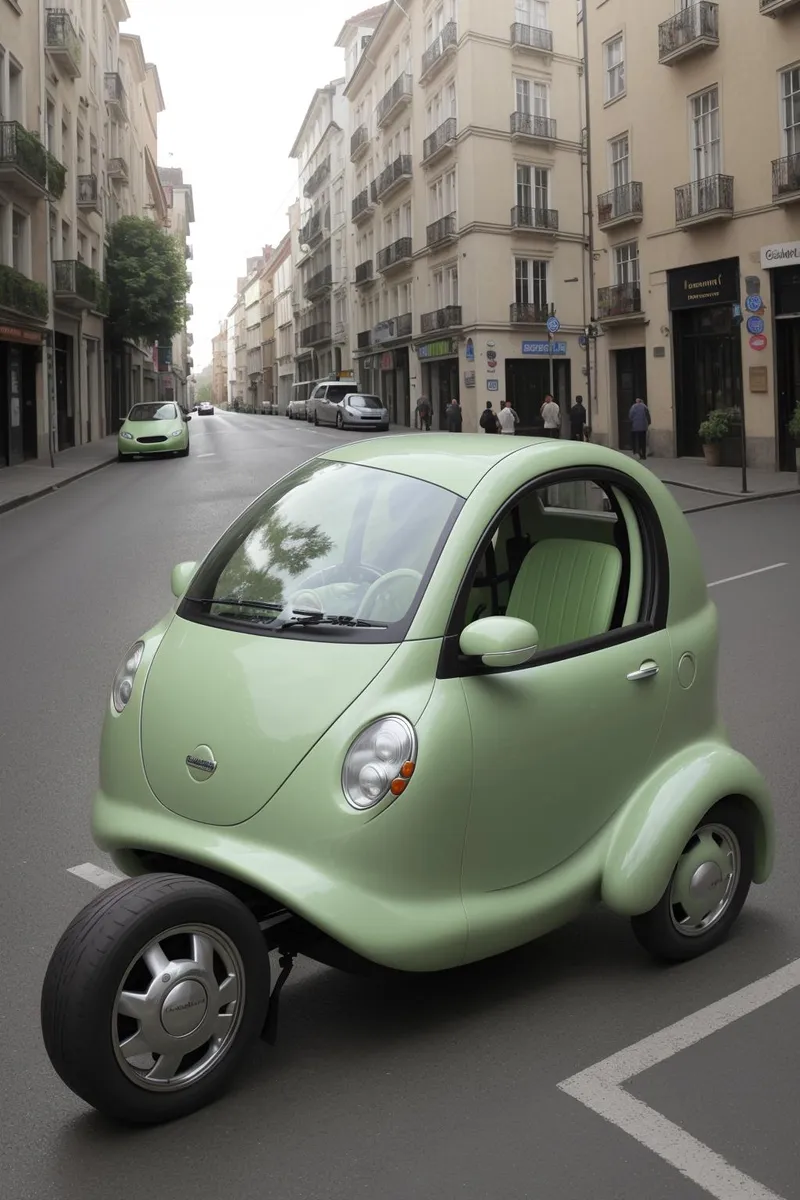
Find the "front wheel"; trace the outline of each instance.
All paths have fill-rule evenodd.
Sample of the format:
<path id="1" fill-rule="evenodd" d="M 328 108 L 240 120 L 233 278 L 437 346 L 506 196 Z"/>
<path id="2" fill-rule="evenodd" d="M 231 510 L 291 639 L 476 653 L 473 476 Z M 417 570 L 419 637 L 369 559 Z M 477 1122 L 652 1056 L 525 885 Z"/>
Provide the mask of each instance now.
<path id="1" fill-rule="evenodd" d="M 342 430 L 344 427 L 343 414 L 342 416 L 341 412 L 336 414 L 336 429 Z"/>
<path id="2" fill-rule="evenodd" d="M 115 1119 L 138 1124 L 155 1124 L 186 1116 L 216 1099 L 229 1083 L 262 1026 L 269 1000 L 270 976 L 268 952 L 256 920 L 240 901 L 220 887 L 184 876 L 161 874 L 128 880 L 101 895 L 81 911 L 62 936 L 49 963 L 42 990 L 41 1019 L 44 1044 L 52 1065 L 69 1088 L 94 1108 Z"/>
<path id="3" fill-rule="evenodd" d="M 744 904 L 752 882 L 754 869 L 754 842 L 752 825 L 747 814 L 738 803 L 726 799 L 713 807 L 697 827 L 683 850 L 669 884 L 657 905 L 648 912 L 632 919 L 633 932 L 640 944 L 656 958 L 669 962 L 688 961 L 716 948 L 726 939 Z"/>

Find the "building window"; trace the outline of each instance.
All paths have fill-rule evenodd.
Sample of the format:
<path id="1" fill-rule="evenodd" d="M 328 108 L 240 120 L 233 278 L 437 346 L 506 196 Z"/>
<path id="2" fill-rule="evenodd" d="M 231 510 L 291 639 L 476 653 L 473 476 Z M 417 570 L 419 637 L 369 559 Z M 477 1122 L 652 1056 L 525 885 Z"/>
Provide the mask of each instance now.
<path id="1" fill-rule="evenodd" d="M 533 307 L 538 310 L 545 310 L 548 305 L 548 261 L 542 260 L 515 258 L 515 300 L 517 305 Z"/>
<path id="2" fill-rule="evenodd" d="M 515 13 L 515 19 L 517 23 L 528 26 L 541 29 L 549 29 L 548 14 L 549 5 L 548 0 L 516 0 Z"/>
<path id="3" fill-rule="evenodd" d="M 605 44 L 606 100 L 611 101 L 622 95 L 625 90 L 624 40 L 621 34 Z"/>
<path id="4" fill-rule="evenodd" d="M 696 181 L 718 175 L 721 170 L 721 149 L 720 118 L 718 89 L 715 87 L 692 98 L 691 105 L 692 127 L 692 179 Z"/>
<path id="5" fill-rule="evenodd" d="M 457 209 L 457 186 L 455 170 L 451 170 L 444 176 L 434 182 L 429 188 L 430 210 L 430 219 L 432 223 L 448 215 L 456 213 Z"/>
<path id="6" fill-rule="evenodd" d="M 23 84 L 23 71 L 21 65 L 9 58 L 9 118 L 25 124 L 25 100 Z"/>
<path id="7" fill-rule="evenodd" d="M 532 167 L 527 164 L 517 164 L 517 204 L 520 208 L 539 211 L 549 209 L 550 205 L 550 171 L 546 168 Z"/>
<path id="8" fill-rule="evenodd" d="M 800 68 L 794 68 L 782 73 L 782 99 L 784 148 L 786 156 L 792 156 L 800 154 Z"/>
<path id="9" fill-rule="evenodd" d="M 638 287 L 640 283 L 640 276 L 638 242 L 634 241 L 614 247 L 614 262 L 615 284 L 620 285 L 632 285 Z"/>
<path id="10" fill-rule="evenodd" d="M 12 265 L 14 269 L 27 275 L 27 218 L 24 214 L 14 211 L 12 215 Z"/>
<path id="11" fill-rule="evenodd" d="M 630 181 L 629 139 L 627 133 L 610 142 L 611 176 L 611 185 L 613 189 L 618 189 L 626 186 Z"/>
<path id="12" fill-rule="evenodd" d="M 451 306 L 457 306 L 459 302 L 459 292 L 458 269 L 457 264 L 446 268 L 439 269 L 433 273 L 432 278 L 435 308 L 440 309 Z"/>
<path id="13" fill-rule="evenodd" d="M 549 96 L 549 84 L 541 82 L 532 82 L 526 79 L 517 78 L 515 82 L 516 100 L 516 111 L 528 115 L 532 115 L 545 118 L 549 116 L 550 109 Z"/>

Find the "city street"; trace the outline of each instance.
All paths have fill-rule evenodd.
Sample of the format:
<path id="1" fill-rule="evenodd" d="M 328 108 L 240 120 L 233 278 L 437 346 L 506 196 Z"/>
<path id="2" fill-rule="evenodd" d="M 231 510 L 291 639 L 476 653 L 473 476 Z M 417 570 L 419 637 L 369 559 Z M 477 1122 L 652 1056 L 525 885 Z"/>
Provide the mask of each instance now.
<path id="1" fill-rule="evenodd" d="M 764 771 L 773 791 L 779 822 L 778 866 L 768 886 L 755 889 L 729 943 L 695 964 L 660 969 L 639 950 L 627 924 L 601 910 L 521 951 L 447 976 L 363 981 L 301 961 L 284 993 L 278 1046 L 258 1045 L 246 1072 L 224 1100 L 178 1125 L 132 1131 L 107 1124 L 66 1090 L 47 1062 L 39 1030 L 39 992 L 48 957 L 70 918 L 97 892 L 69 869 L 79 864 L 112 865 L 93 845 L 88 828 L 101 721 L 112 676 L 126 647 L 171 607 L 170 572 L 176 562 L 200 558 L 234 517 L 275 478 L 314 454 L 357 436 L 286 420 L 221 414 L 193 419 L 191 456 L 184 460 L 114 464 L 0 518 L 1 769 L 0 911 L 2 915 L 3 1121 L 0 1168 L 4 1194 L 17 1200 L 96 1200 L 142 1193 L 191 1200 L 457 1200 L 700 1200 L 704 1197 L 789 1200 L 800 1195 L 800 1145 L 796 1136 L 798 988 L 764 986 L 739 1023 L 709 1022 L 708 1036 L 680 1041 L 659 1060 L 643 1055 L 625 1091 L 664 1119 L 648 1140 L 633 1122 L 591 1110 L 583 1083 L 570 1091 L 558 1086 L 630 1046 L 800 959 L 800 899 L 794 855 L 800 852 L 800 809 L 797 804 L 800 661 L 797 626 L 800 579 L 800 494 L 691 514 L 722 619 L 721 702 L 732 739 Z M 675 1124 L 691 1135 L 684 1149 L 711 1186 L 704 1190 L 668 1161 Z M 565 731 L 565 754 L 580 753 L 580 733 Z"/>

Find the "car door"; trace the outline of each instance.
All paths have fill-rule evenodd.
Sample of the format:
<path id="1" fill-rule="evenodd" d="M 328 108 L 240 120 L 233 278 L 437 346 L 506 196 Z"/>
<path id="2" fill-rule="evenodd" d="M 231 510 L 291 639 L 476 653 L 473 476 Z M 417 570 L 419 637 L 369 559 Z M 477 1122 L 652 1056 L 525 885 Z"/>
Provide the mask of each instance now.
<path id="1" fill-rule="evenodd" d="M 523 669 L 488 672 L 466 666 L 461 679 L 473 736 L 473 791 L 464 858 L 463 883 L 465 898 L 512 887 L 539 878 L 574 855 L 596 835 L 644 780 L 653 761 L 670 692 L 671 650 L 666 624 L 663 580 L 660 590 L 651 583 L 659 566 L 644 537 L 634 546 L 627 543 L 628 518 L 619 512 L 624 536 L 617 622 L 629 624 L 590 640 L 549 648 Z M 559 523 L 552 526 L 558 539 L 563 538 L 570 511 L 548 506 L 535 539 L 548 536 L 547 514 Z M 644 601 L 649 593 L 659 612 L 633 611 L 624 591 L 632 582 Z M 577 511 L 578 537 L 585 538 L 589 519 Z M 641 519 L 631 511 L 630 522 Z"/>

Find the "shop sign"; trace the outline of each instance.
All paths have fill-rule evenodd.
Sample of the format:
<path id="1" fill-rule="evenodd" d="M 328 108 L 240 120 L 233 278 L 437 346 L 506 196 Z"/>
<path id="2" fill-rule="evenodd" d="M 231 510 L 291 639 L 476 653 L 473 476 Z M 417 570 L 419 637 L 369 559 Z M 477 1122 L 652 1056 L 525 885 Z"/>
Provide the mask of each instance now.
<path id="1" fill-rule="evenodd" d="M 763 269 L 773 269 L 788 265 L 800 264 L 800 240 L 789 243 L 774 244 L 761 248 L 761 265 Z"/>
<path id="2" fill-rule="evenodd" d="M 472 338 L 468 338 L 466 345 L 466 360 L 469 362 L 474 362 L 475 358 L 474 342 Z"/>
<path id="3" fill-rule="evenodd" d="M 708 263 L 699 264 L 686 268 L 668 271 L 669 307 L 671 311 L 718 305 L 739 303 L 739 276 L 738 259 L 729 259 Z"/>
<path id="4" fill-rule="evenodd" d="M 421 345 L 417 347 L 417 354 L 419 359 L 427 359 L 439 357 L 448 357 L 458 354 L 457 345 L 453 339 L 440 339 L 442 340 Z"/>
<path id="5" fill-rule="evenodd" d="M 567 354 L 567 343 L 562 341 L 526 341 L 522 343 L 522 355 L 543 355 L 548 356 L 552 353 L 555 356 L 562 356 Z"/>
<path id="6" fill-rule="evenodd" d="M 476 385 L 476 375 L 475 371 L 466 371 L 464 374 L 464 386 L 468 389 L 474 389 Z"/>
<path id="7" fill-rule="evenodd" d="M 382 354 L 380 358 L 380 369 L 384 372 L 392 371 L 394 368 L 394 351 L 389 351 Z"/>
<path id="8" fill-rule="evenodd" d="M 372 339 L 374 343 L 380 344 L 394 339 L 396 335 L 395 330 L 395 322 L 392 318 L 374 326 L 372 330 Z"/>
<path id="9" fill-rule="evenodd" d="M 42 333 L 38 331 L 4 325 L 0 325 L 0 340 L 31 344 L 41 344 L 43 339 Z"/>
<path id="10" fill-rule="evenodd" d="M 762 351 L 767 347 L 768 341 L 767 337 L 764 334 L 752 336 L 749 340 L 750 348 L 755 351 Z"/>
<path id="11" fill-rule="evenodd" d="M 499 380 L 495 379 L 487 379 L 487 390 L 490 391 L 495 392 L 499 391 Z"/>

